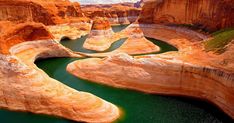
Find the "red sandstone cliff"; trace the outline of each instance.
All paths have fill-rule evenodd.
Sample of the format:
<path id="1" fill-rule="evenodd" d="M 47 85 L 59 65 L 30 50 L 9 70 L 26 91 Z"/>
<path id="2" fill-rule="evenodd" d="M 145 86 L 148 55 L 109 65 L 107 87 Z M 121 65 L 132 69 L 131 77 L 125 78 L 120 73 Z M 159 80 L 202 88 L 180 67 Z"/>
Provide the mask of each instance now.
<path id="1" fill-rule="evenodd" d="M 141 23 L 151 23 L 172 24 L 186 24 L 197 27 L 202 29 L 206 29 L 209 31 L 214 31 L 223 28 L 230 27 L 234 27 L 234 1 L 232 0 L 148 0 L 150 1 L 146 1 L 141 14 L 139 21 Z"/>
<path id="2" fill-rule="evenodd" d="M 42 23 L 46 25 L 51 25 L 55 24 L 66 23 L 73 19 L 77 17 L 83 17 L 83 15 L 81 11 L 79 3 L 72 3 L 68 0 L 59 1 L 53 0 L 47 1 L 49 0 L 0 0 L 0 21 L 7 21 L 20 22 L 31 21 L 38 22 Z"/>
<path id="3" fill-rule="evenodd" d="M 0 44 L 1 42 L 0 49 L 0 53 L 3 54 L 8 54 L 11 47 L 19 43 L 21 43 L 27 41 L 41 40 L 48 39 L 52 39 L 53 37 L 43 24 L 37 23 L 32 23 L 34 22 L 28 23 L 30 22 L 26 23 L 17 24 L 17 25 L 10 22 L 0 22 Z"/>
<path id="4" fill-rule="evenodd" d="M 106 18 L 99 17 L 95 17 L 93 20 L 92 30 L 106 30 L 111 28 L 111 25 L 108 19 Z"/>

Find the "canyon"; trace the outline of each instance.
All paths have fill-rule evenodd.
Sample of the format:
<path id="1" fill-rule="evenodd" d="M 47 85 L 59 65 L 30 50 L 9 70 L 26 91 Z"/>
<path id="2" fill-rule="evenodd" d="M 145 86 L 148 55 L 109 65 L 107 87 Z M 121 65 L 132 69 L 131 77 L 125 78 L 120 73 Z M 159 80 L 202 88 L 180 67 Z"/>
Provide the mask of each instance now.
<path id="1" fill-rule="evenodd" d="M 84 15 L 90 18 L 99 17 L 104 17 L 108 18 L 111 24 L 129 24 L 135 22 L 140 14 L 141 10 L 141 8 L 135 7 L 133 3 L 123 3 L 121 4 L 116 4 L 106 5 L 102 4 L 96 5 L 82 5 L 81 8 L 84 13 Z"/>
<path id="2" fill-rule="evenodd" d="M 207 31 L 213 31 L 218 30 L 221 28 L 233 27 L 234 23 L 234 19 L 233 8 L 234 4 L 232 0 L 222 0 L 218 1 L 214 0 L 199 0 L 195 1 L 191 0 L 180 0 L 182 1 L 174 0 L 148 0 L 143 4 L 145 4 L 143 8 L 141 16 L 139 20 L 139 22 L 144 23 L 151 23 L 170 24 L 177 25 L 194 26 L 200 29 L 203 29 Z"/>
<path id="3" fill-rule="evenodd" d="M 59 1 L 53 0 L 48 1 L 44 0 L 0 0 L 0 84 L 0 108 L 15 111 L 31 112 L 37 114 L 45 114 L 64 118 L 75 121 L 88 122 L 113 122 L 120 119 L 125 115 L 125 109 L 107 100 L 108 98 L 103 99 L 100 95 L 94 95 L 89 92 L 79 91 L 53 78 L 35 64 L 37 60 L 59 57 L 76 58 L 78 59 L 67 64 L 66 71 L 70 74 L 84 80 L 102 85 L 106 85 L 118 88 L 128 89 L 151 94 L 170 95 L 197 98 L 200 100 L 205 100 L 215 105 L 228 115 L 232 122 L 234 118 L 234 59 L 233 55 L 234 41 L 234 37 L 232 31 L 224 29 L 234 27 L 234 2 L 231 0 L 223 0 L 219 1 L 209 0 L 145 0 L 142 8 L 138 8 L 142 1 L 137 3 L 126 3 L 103 5 L 105 4 L 91 5 L 81 5 L 77 2 L 71 2 L 68 0 Z M 208 51 L 206 49 L 207 42 L 216 38 L 211 34 L 216 31 L 220 31 L 217 33 L 231 32 L 227 43 L 222 48 L 222 52 Z M 79 42 L 84 39 L 83 43 L 80 47 L 91 52 L 76 51 L 64 46 L 62 42 Z M 115 25 L 130 24 L 120 30 L 116 31 Z M 165 50 L 164 45 L 168 47 L 169 50 Z M 223 38 L 228 37 L 227 33 Z"/>

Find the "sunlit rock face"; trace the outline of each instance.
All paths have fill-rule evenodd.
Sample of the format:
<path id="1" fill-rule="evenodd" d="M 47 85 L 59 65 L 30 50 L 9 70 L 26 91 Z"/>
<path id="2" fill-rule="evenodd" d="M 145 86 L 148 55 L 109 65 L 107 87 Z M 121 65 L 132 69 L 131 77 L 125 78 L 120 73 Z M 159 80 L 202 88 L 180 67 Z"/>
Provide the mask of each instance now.
<path id="1" fill-rule="evenodd" d="M 168 55 L 165 55 L 165 58 L 155 57 L 143 57 L 133 58 L 125 54 L 118 54 L 102 59 L 94 58 L 76 61 L 68 65 L 67 70 L 74 75 L 87 80 L 96 81 L 94 82 L 110 85 L 115 87 L 126 88 L 142 91 L 149 93 L 171 94 L 176 95 L 183 95 L 195 97 L 205 99 L 211 101 L 217 105 L 221 108 L 232 117 L 234 116 L 234 99 L 233 92 L 234 92 L 233 85 L 233 75 L 225 70 L 220 70 L 215 68 L 202 66 L 183 61 L 175 58 L 174 59 L 172 55 L 170 60 Z"/>
<path id="2" fill-rule="evenodd" d="M 140 23 L 148 23 L 169 24 L 179 25 L 181 24 L 186 25 L 193 26 L 209 31 L 214 31 L 223 28 L 229 27 L 233 27 L 234 25 L 234 1 L 232 0 L 218 0 L 220 1 L 214 0 L 146 0 L 144 4 L 144 5 L 141 16 L 139 20 Z"/>
<path id="3" fill-rule="evenodd" d="M 36 59 L 40 58 L 59 57 L 81 57 L 81 56 L 73 53 L 54 40 L 51 34 L 43 24 L 31 22 L 17 24 L 9 22 L 1 22 L 0 25 L 1 29 L 0 42 L 1 43 L 0 48 L 0 108 L 16 111 L 22 111 L 56 116 L 65 118 L 76 121 L 89 122 L 112 122 L 120 116 L 120 112 L 118 108 L 112 104 L 101 99 L 89 93 L 79 92 L 51 78 L 44 72 L 37 68 L 34 63 Z"/>
<path id="4" fill-rule="evenodd" d="M 99 17 L 104 17 L 108 18 L 112 25 L 113 24 L 129 24 L 136 21 L 136 20 L 140 14 L 141 10 L 141 8 L 139 8 L 135 7 L 135 4 L 131 3 L 124 3 L 122 4 L 113 4 L 105 5 L 107 4 L 91 5 L 82 5 L 82 10 L 85 15 L 86 16 L 90 18 Z"/>
<path id="5" fill-rule="evenodd" d="M 113 38 L 113 35 L 114 33 L 111 27 L 111 25 L 108 19 L 107 18 L 99 17 L 95 17 L 93 21 L 93 24 L 90 32 L 87 39 L 86 40 L 83 46 L 84 46 L 84 48 L 97 51 L 103 51 L 108 49 L 113 41 L 109 41 Z M 118 37 L 114 37 L 114 39 L 112 40 L 118 40 Z"/>
<path id="6" fill-rule="evenodd" d="M 72 0 L 70 1 L 75 1 L 80 3 L 83 4 L 111 4 L 120 3 L 129 2 L 134 3 L 140 0 Z"/>
<path id="7" fill-rule="evenodd" d="M 7 54 L 9 53 L 10 46 L 11 47 L 15 45 L 26 41 L 43 40 L 49 39 L 53 39 L 53 37 L 51 34 L 43 24 L 39 23 L 35 23 L 31 22 L 23 23 L 16 25 L 11 22 L 0 22 L 0 29 L 1 27 L 0 34 L 0 39 L 1 43 L 0 48 L 0 53 Z"/>
<path id="8" fill-rule="evenodd" d="M 65 23 L 69 22 L 76 18 L 74 17 L 83 17 L 83 15 L 80 8 L 80 4 L 78 3 L 72 3 L 68 0 L 58 1 L 53 0 L 49 1 L 45 0 L 9 0 L 1 0 L 0 3 L 0 21 L 9 21 L 20 22 L 31 21 L 38 22 L 42 23 L 46 25 L 51 25 Z"/>
<path id="9" fill-rule="evenodd" d="M 106 18 L 99 17 L 95 17 L 93 21 L 92 30 L 106 30 L 111 28 L 111 26 L 109 20 Z"/>

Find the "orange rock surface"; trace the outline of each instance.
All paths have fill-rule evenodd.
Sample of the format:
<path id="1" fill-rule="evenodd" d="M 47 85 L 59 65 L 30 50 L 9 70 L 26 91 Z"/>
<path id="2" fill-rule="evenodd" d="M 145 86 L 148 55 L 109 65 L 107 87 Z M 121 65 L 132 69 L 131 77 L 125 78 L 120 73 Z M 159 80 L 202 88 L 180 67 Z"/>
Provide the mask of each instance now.
<path id="1" fill-rule="evenodd" d="M 38 68 L 33 62 L 39 58 L 60 57 L 83 57 L 73 53 L 52 39 L 54 38 L 44 25 L 40 23 L 24 23 L 16 24 L 9 22 L 1 22 L 0 49 L 0 108 L 16 111 L 22 111 L 57 116 L 76 121 L 89 122 L 112 122 L 120 116 L 120 112 L 118 108 L 112 104 L 101 99 L 96 96 L 89 93 L 77 91 L 51 78 L 44 72 Z"/>
<path id="2" fill-rule="evenodd" d="M 20 22 L 31 21 L 38 22 L 42 23 L 46 25 L 51 25 L 63 23 L 67 23 L 74 19 L 75 18 L 79 17 L 83 17 L 83 15 L 81 11 L 79 3 L 72 3 L 68 0 L 59 1 L 57 0 L 49 0 L 51 1 L 45 0 L 0 0 L 0 21 L 7 21 Z"/>
<path id="3" fill-rule="evenodd" d="M 92 30 L 106 30 L 111 28 L 111 25 L 108 19 L 107 18 L 99 17 L 95 17 L 93 20 Z"/>
<path id="4" fill-rule="evenodd" d="M 224 56 L 219 56 L 202 51 L 202 41 L 205 36 L 196 32 L 181 28 L 169 27 L 161 25 L 137 25 L 137 24 L 131 26 L 135 27 L 139 27 L 145 36 L 163 40 L 164 41 L 177 47 L 180 51 L 176 52 L 169 52 L 164 54 L 158 55 L 151 54 L 151 55 L 131 57 L 125 54 L 111 54 L 104 54 L 108 57 L 102 59 L 98 58 L 92 58 L 83 60 L 79 60 L 69 64 L 67 67 L 67 71 L 78 77 L 100 83 L 116 87 L 133 89 L 150 93 L 177 95 L 181 95 L 199 98 L 210 101 L 218 106 L 231 117 L 234 118 L 234 95 L 233 97 L 234 90 L 233 85 L 234 81 L 233 76 L 233 60 L 231 56 L 234 52 L 229 49 L 225 56 L 229 56 L 230 63 L 227 65 L 218 65 Z M 132 31 L 138 33 L 141 32 L 137 29 Z M 228 48 L 232 49 L 233 45 Z"/>
<path id="5" fill-rule="evenodd" d="M 0 29 L 1 27 L 0 34 L 0 43 L 1 41 L 0 49 L 0 53 L 4 54 L 8 54 L 9 52 L 10 47 L 14 46 L 15 45 L 26 41 L 43 40 L 48 39 L 52 39 L 54 38 L 43 24 L 37 23 L 24 23 L 18 24 L 16 25 L 10 22 L 0 22 Z"/>
<path id="6" fill-rule="evenodd" d="M 87 59 L 83 60 L 79 60 L 69 64 L 67 70 L 72 74 L 80 78 L 93 81 L 99 83 L 106 84 L 112 86 L 121 88 L 125 88 L 137 90 L 149 93 L 163 94 L 178 95 L 188 96 L 205 99 L 212 102 L 218 106 L 233 118 L 234 118 L 234 97 L 233 74 L 226 71 L 207 66 L 201 66 L 196 64 L 192 64 L 176 58 L 172 55 L 167 55 L 159 57 L 142 57 L 133 58 L 125 54 L 118 54 L 103 59 L 95 58 Z"/>
<path id="7" fill-rule="evenodd" d="M 139 15 L 142 9 L 134 7 L 133 4 L 113 4 L 111 5 L 85 5 L 81 7 L 83 12 L 84 12 L 85 16 L 92 18 L 97 17 L 105 17 L 109 19 L 112 25 L 113 24 L 127 24 L 131 23 L 135 21 Z"/>
<path id="8" fill-rule="evenodd" d="M 89 93 L 77 91 L 65 85 L 58 81 L 51 78 L 44 72 L 37 67 L 34 62 L 37 58 L 60 57 L 74 57 L 76 56 L 54 41 L 50 40 L 44 41 L 38 41 L 26 42 L 16 45 L 11 48 L 11 55 L 4 55 L 0 54 L 0 93 L 0 108 L 8 109 L 15 111 L 23 111 L 35 113 L 40 114 L 44 114 L 62 117 L 65 118 L 76 121 L 91 122 L 111 122 L 115 120 L 119 117 L 120 113 L 117 107 L 112 104 L 101 99 Z"/>
<path id="9" fill-rule="evenodd" d="M 234 1 L 232 0 L 179 0 L 149 0 L 145 2 L 139 21 L 141 23 L 153 23 L 181 25 L 187 25 L 210 31 L 214 31 L 222 28 L 233 27 L 234 27 L 234 11 L 233 7 L 234 5 Z"/>

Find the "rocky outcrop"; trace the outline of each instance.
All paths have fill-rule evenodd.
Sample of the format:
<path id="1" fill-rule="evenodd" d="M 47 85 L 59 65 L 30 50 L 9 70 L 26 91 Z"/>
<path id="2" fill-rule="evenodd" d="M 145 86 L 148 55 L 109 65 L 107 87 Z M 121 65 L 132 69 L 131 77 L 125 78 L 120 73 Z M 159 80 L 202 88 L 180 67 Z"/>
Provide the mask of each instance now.
<path id="1" fill-rule="evenodd" d="M 162 94 L 179 95 L 190 96 L 203 99 L 208 100 L 212 102 L 218 106 L 233 118 L 234 118 L 234 78 L 233 74 L 221 69 L 217 69 L 212 67 L 200 65 L 188 62 L 178 59 L 173 55 L 150 56 L 140 57 L 133 58 L 125 54 L 117 54 L 103 59 L 95 58 L 80 60 L 70 63 L 67 67 L 67 71 L 76 76 L 81 78 L 99 83 L 105 84 L 116 87 L 132 89 L 150 93 Z"/>
<path id="2" fill-rule="evenodd" d="M 5 21 L 22 22 L 29 21 L 38 22 L 42 23 L 46 25 L 51 25 L 63 23 L 69 23 L 70 21 L 74 21 L 78 17 L 83 17 L 83 15 L 81 11 L 79 3 L 72 3 L 67 0 L 60 1 L 52 0 L 49 1 L 43 0 L 0 0 L 0 21 Z"/>
<path id="3" fill-rule="evenodd" d="M 52 39 L 54 38 L 44 25 L 39 23 L 24 23 L 18 24 L 16 25 L 10 22 L 0 22 L 0 29 L 1 27 L 0 34 L 0 43 L 1 41 L 0 49 L 0 53 L 5 54 L 9 54 L 9 48 L 17 44 L 27 41 L 39 40 Z"/>
<path id="4" fill-rule="evenodd" d="M 139 8 L 134 7 L 133 4 L 114 4 L 110 5 L 88 5 L 82 6 L 82 10 L 86 16 L 91 18 L 96 17 L 104 17 L 108 18 L 111 24 L 128 24 L 134 22 L 138 17 L 140 13 L 141 9 Z"/>
<path id="5" fill-rule="evenodd" d="M 12 24 L 11 22 L 1 22 L 0 49 L 0 108 L 16 111 L 22 111 L 56 116 L 65 118 L 76 121 L 89 122 L 112 122 L 120 116 L 120 112 L 118 108 L 112 104 L 101 99 L 89 93 L 83 92 L 79 92 L 51 78 L 34 64 L 34 61 L 41 58 L 58 57 L 82 57 L 81 55 L 75 54 L 70 51 L 57 42 L 53 40 L 54 37 L 49 33 L 47 29 L 43 24 L 33 23 Z"/>
<path id="6" fill-rule="evenodd" d="M 53 41 L 49 40 L 45 41 L 26 42 L 16 45 L 11 48 L 11 53 L 15 56 L 5 55 L 0 55 L 0 85 L 0 108 L 4 108 L 9 110 L 18 111 L 23 111 L 35 113 L 40 114 L 44 114 L 57 116 L 65 118 L 76 121 L 93 122 L 111 122 L 119 117 L 119 111 L 117 107 L 89 93 L 79 92 L 51 78 L 43 71 L 36 67 L 34 61 L 39 58 L 58 57 L 68 57 L 72 55 L 69 51 L 65 49 L 60 45 Z"/>
<path id="7" fill-rule="evenodd" d="M 82 36 L 86 35 L 90 32 L 91 28 L 91 23 L 81 22 L 79 23 L 73 23 L 58 25 L 47 26 L 52 35 L 56 38 L 54 39 L 59 42 L 65 38 L 65 39 L 68 38 L 74 40 L 81 37 Z"/>
<path id="8" fill-rule="evenodd" d="M 234 1 L 232 0 L 218 0 L 220 1 L 214 0 L 150 0 L 145 2 L 139 21 L 141 23 L 148 23 L 167 24 L 191 26 L 209 31 L 213 31 L 229 27 L 234 27 Z"/>
<path id="9" fill-rule="evenodd" d="M 111 28 L 111 25 L 108 19 L 107 18 L 99 17 L 95 17 L 93 20 L 92 30 L 107 30 Z"/>
<path id="10" fill-rule="evenodd" d="M 104 51 L 108 49 L 113 42 L 113 41 L 118 40 L 118 37 L 114 36 L 114 33 L 111 27 L 109 20 L 107 18 L 99 17 L 95 17 L 93 21 L 93 24 L 90 32 L 87 39 L 86 40 L 83 46 L 84 48 L 97 51 Z"/>
<path id="11" fill-rule="evenodd" d="M 148 40 L 145 38 L 143 33 L 139 27 L 134 27 L 130 26 L 130 27 L 123 30 L 119 32 L 113 33 L 112 29 L 102 30 L 92 30 L 89 35 L 89 36 L 85 42 L 83 47 L 87 49 L 89 49 L 97 51 L 107 51 L 105 52 L 101 52 L 93 54 L 84 54 L 91 57 L 101 57 L 122 52 L 133 55 L 140 54 L 152 53 L 160 51 L 160 48 L 152 42 Z M 109 49 L 113 43 L 120 42 L 121 42 L 123 41 L 122 45 L 120 46 L 116 49 L 112 51 L 109 50 Z"/>

